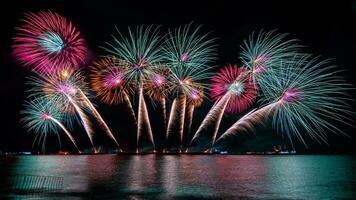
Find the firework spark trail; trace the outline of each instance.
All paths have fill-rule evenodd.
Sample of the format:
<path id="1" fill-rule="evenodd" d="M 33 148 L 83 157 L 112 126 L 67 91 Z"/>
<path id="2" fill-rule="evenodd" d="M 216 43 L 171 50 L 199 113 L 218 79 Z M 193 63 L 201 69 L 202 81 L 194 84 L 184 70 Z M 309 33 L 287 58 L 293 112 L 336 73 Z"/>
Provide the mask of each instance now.
<path id="1" fill-rule="evenodd" d="M 180 96 L 174 99 L 171 110 L 168 126 L 167 125 L 167 130 L 166 139 L 169 139 L 169 135 L 170 136 L 177 131 L 179 139 L 180 144 L 180 148 L 182 148 L 183 137 L 184 125 L 185 114 L 186 104 L 186 96 L 184 95 L 180 95 Z"/>
<path id="2" fill-rule="evenodd" d="M 259 109 L 255 109 L 246 114 L 242 117 L 236 122 L 218 138 L 216 141 L 217 142 L 231 135 L 233 135 L 241 131 L 244 131 L 253 130 L 253 126 L 258 123 L 262 123 L 277 107 L 277 106 L 282 102 L 279 101 L 272 103 L 263 107 Z"/>
<path id="3" fill-rule="evenodd" d="M 191 105 L 187 106 L 187 108 L 186 115 L 188 124 L 187 125 L 186 137 L 190 137 L 191 133 L 192 122 L 193 120 L 193 115 L 195 107 L 194 105 Z"/>
<path id="4" fill-rule="evenodd" d="M 48 119 L 51 120 L 57 124 L 66 134 L 72 142 L 77 149 L 79 153 L 80 152 L 81 152 L 78 147 L 75 141 L 75 140 L 72 135 L 65 127 L 61 122 L 51 116 L 49 116 Z"/>
<path id="5" fill-rule="evenodd" d="M 141 134 L 144 124 L 148 130 L 147 130 L 154 149 L 155 149 L 155 145 L 154 141 L 151 127 L 149 118 L 145 101 L 143 95 L 143 87 L 141 86 L 139 90 L 139 105 L 138 112 L 137 137 L 137 147 L 138 149 L 138 145 L 139 139 L 142 133 Z"/>
<path id="6" fill-rule="evenodd" d="M 96 151 L 96 149 L 94 145 L 93 138 L 93 131 L 91 127 L 91 123 L 90 122 L 83 111 L 75 101 L 68 95 L 66 95 L 68 99 L 68 100 L 73 106 L 79 116 L 81 120 L 85 130 L 95 151 Z"/>
<path id="7" fill-rule="evenodd" d="M 166 130 L 167 126 L 166 111 L 166 102 L 165 98 L 162 98 L 160 102 L 162 111 L 164 126 L 164 130 Z"/>
<path id="8" fill-rule="evenodd" d="M 172 104 L 170 114 L 168 123 L 167 128 L 166 135 L 166 139 L 167 141 L 170 135 L 171 135 L 173 123 L 176 119 L 177 105 L 177 99 L 174 99 Z"/>
<path id="9" fill-rule="evenodd" d="M 181 95 L 179 99 L 179 104 L 178 104 L 180 109 L 180 113 L 178 123 L 179 121 L 179 128 L 178 132 L 179 130 L 180 142 L 180 147 L 182 150 L 183 137 L 184 131 L 183 133 L 184 129 L 184 122 L 186 106 L 186 97 L 185 95 Z"/>
<path id="10" fill-rule="evenodd" d="M 130 112 L 131 115 L 134 120 L 135 124 L 137 124 L 137 121 L 135 113 L 130 99 L 127 93 L 125 92 L 124 91 L 123 97 L 124 101 L 125 101 L 128 108 L 129 108 Z"/>
<path id="11" fill-rule="evenodd" d="M 216 123 L 214 123 L 213 135 L 212 140 L 212 146 L 215 142 L 215 140 L 220 124 L 224 111 L 231 97 L 231 96 L 230 92 L 227 92 L 211 109 L 204 119 L 200 126 L 196 132 L 190 143 L 190 146 L 194 140 L 203 132 L 207 129 L 208 125 L 216 121 Z"/>
<path id="12" fill-rule="evenodd" d="M 84 100 L 87 106 L 93 114 L 96 119 L 97 119 L 100 124 L 105 130 L 108 136 L 114 141 L 118 148 L 119 148 L 119 144 L 113 134 L 110 129 L 105 122 L 99 113 L 94 106 L 83 92 L 79 89 L 78 90 L 80 94 Z"/>
<path id="13" fill-rule="evenodd" d="M 191 130 L 193 118 L 193 115 L 195 108 L 200 107 L 204 100 L 204 89 L 201 85 L 194 83 L 193 82 L 193 87 L 190 89 L 189 94 L 187 99 L 186 116 L 184 129 L 184 133 L 186 133 L 185 140 L 184 138 L 185 143 L 189 142 L 192 138 L 191 135 Z M 184 144 L 187 146 L 189 144 Z"/>

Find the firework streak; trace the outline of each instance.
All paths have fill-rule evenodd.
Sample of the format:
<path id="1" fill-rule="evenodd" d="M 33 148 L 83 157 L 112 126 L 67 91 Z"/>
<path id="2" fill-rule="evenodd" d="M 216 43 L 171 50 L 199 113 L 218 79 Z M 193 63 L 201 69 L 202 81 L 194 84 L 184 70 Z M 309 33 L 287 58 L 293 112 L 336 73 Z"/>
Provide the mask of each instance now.
<path id="1" fill-rule="evenodd" d="M 93 114 L 96 119 L 97 119 L 99 123 L 106 132 L 109 137 L 114 141 L 118 148 L 119 146 L 119 145 L 113 134 L 110 129 L 105 122 L 99 113 L 95 108 L 93 105 L 83 92 L 79 89 L 79 92 L 87 106 Z"/>
<path id="2" fill-rule="evenodd" d="M 137 133 L 137 149 L 138 147 L 139 139 L 142 133 L 144 125 L 147 128 L 148 134 L 152 143 L 154 149 L 155 149 L 155 145 L 153 137 L 152 131 L 148 114 L 146 104 L 144 100 L 143 93 L 143 87 L 141 86 L 139 90 L 139 103 L 138 114 Z"/>
<path id="3" fill-rule="evenodd" d="M 253 126 L 256 124 L 261 123 L 278 107 L 281 102 L 282 101 L 278 101 L 273 103 L 272 103 L 261 108 L 257 110 L 255 109 L 246 114 L 235 123 L 219 137 L 216 141 L 217 142 L 227 137 L 235 134 L 242 131 L 246 131 L 253 130 Z"/>
<path id="4" fill-rule="evenodd" d="M 169 121 L 168 123 L 166 135 L 166 139 L 170 139 L 168 138 L 172 136 L 173 132 L 174 133 L 177 131 L 180 143 L 182 146 L 183 138 L 184 123 L 186 104 L 186 96 L 184 95 L 178 95 L 180 96 L 174 99 L 170 113 Z"/>
<path id="5" fill-rule="evenodd" d="M 81 152 L 78 147 L 74 139 L 69 131 L 65 128 L 63 124 L 56 119 L 51 116 L 48 116 L 48 119 L 53 121 L 55 123 L 63 130 L 74 145 L 77 149 L 80 153 Z"/>
<path id="6" fill-rule="evenodd" d="M 81 120 L 85 130 L 89 138 L 91 143 L 95 150 L 95 148 L 93 140 L 93 131 L 91 127 L 91 123 L 90 122 L 83 111 L 73 99 L 68 95 L 66 95 L 68 99 L 68 101 L 72 104 L 75 109 Z"/>
<path id="7" fill-rule="evenodd" d="M 166 102 L 165 98 L 161 98 L 160 104 L 161 104 L 162 113 L 164 125 L 164 130 L 166 130 L 167 126 L 166 111 Z"/>
<path id="8" fill-rule="evenodd" d="M 190 144 L 201 134 L 206 131 L 207 131 L 208 127 L 211 123 L 214 123 L 214 125 L 212 137 L 212 146 L 213 146 L 220 124 L 224 111 L 231 97 L 231 96 L 230 92 L 228 92 L 219 100 L 217 102 L 211 109 L 207 115 L 204 119 L 200 126 L 196 132 L 190 143 Z M 214 122 L 215 120 L 215 124 Z"/>
<path id="9" fill-rule="evenodd" d="M 185 125 L 185 131 L 184 129 L 185 137 L 184 141 L 190 140 L 191 138 L 191 130 L 193 118 L 193 114 L 194 112 L 195 106 L 191 104 L 189 104 L 186 109 L 186 119 L 185 119 L 187 123 L 183 124 Z"/>
<path id="10" fill-rule="evenodd" d="M 135 124 L 137 124 L 137 121 L 136 116 L 134 110 L 132 106 L 132 104 L 128 95 L 125 91 L 123 95 L 124 96 L 123 98 L 129 110 L 131 115 L 134 120 Z"/>

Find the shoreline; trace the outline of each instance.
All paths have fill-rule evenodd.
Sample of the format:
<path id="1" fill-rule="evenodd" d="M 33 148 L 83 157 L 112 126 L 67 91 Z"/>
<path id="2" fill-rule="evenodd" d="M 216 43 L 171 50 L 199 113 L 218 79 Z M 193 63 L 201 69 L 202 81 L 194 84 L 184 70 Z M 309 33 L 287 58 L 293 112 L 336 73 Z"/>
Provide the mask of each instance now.
<path id="1" fill-rule="evenodd" d="M 90 155 L 92 156 L 107 155 L 128 156 L 134 156 L 155 155 L 159 156 L 172 155 L 179 155 L 177 156 L 186 155 L 196 155 L 215 156 L 213 155 L 220 156 L 291 156 L 293 155 L 298 156 L 302 155 L 319 156 L 323 155 L 324 156 L 356 156 L 356 154 L 354 153 L 307 153 L 285 154 L 277 154 L 279 153 L 271 154 L 258 154 L 260 153 L 252 154 L 237 153 L 235 154 L 232 153 L 230 154 L 206 153 L 154 153 L 145 152 L 141 153 L 92 153 L 70 154 L 6 154 L 0 155 L 0 157 L 7 157 L 28 156 L 86 156 Z"/>

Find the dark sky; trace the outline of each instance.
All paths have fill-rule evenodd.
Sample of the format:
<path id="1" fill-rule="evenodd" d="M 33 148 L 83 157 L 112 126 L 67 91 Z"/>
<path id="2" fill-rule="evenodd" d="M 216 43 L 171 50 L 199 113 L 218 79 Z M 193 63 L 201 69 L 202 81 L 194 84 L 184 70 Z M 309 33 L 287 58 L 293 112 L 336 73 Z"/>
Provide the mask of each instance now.
<path id="1" fill-rule="evenodd" d="M 17 1 L 13 0 L 1 5 L 1 29 L 0 33 L 1 71 L 1 114 L 0 144 L 2 148 L 11 149 L 30 149 L 33 136 L 23 129 L 19 121 L 22 104 L 26 96 L 25 92 L 28 88 L 25 84 L 25 77 L 31 75 L 15 61 L 11 54 L 10 44 L 15 32 L 14 27 L 18 25 L 24 12 L 46 10 L 56 11 L 72 20 L 84 36 L 93 54 L 92 59 L 105 53 L 98 46 L 109 40 L 115 25 L 121 30 L 125 31 L 128 26 L 134 26 L 144 24 L 156 24 L 162 26 L 162 31 L 192 22 L 196 24 L 203 24 L 203 31 L 212 32 L 212 36 L 217 38 L 219 58 L 215 64 L 219 66 L 228 63 L 238 63 L 239 46 L 242 42 L 253 31 L 278 29 L 280 33 L 290 33 L 291 37 L 300 39 L 302 44 L 309 46 L 305 51 L 327 58 L 334 58 L 333 62 L 345 70 L 345 77 L 347 81 L 355 85 L 356 64 L 355 59 L 355 27 L 356 1 L 313 2 L 296 0 L 286 1 L 257 1 L 253 0 L 243 1 L 206 1 L 198 3 L 191 1 L 166 1 L 162 3 L 147 1 L 96 1 L 88 0 L 84 1 L 74 0 L 68 1 L 58 0 Z M 257 129 L 256 135 L 240 138 L 229 146 L 239 150 L 269 150 L 274 144 L 288 143 L 268 127 Z M 350 139 L 341 135 L 337 136 L 330 135 L 329 145 L 320 145 L 310 141 L 308 149 L 300 145 L 296 145 L 298 150 L 312 152 L 354 152 L 354 139 Z M 105 106 L 94 100 L 99 106 L 101 111 L 114 131 L 129 132 L 123 115 L 117 114 L 122 112 L 123 108 Z M 202 116 L 206 114 L 212 104 L 206 103 L 197 113 L 196 121 L 193 126 L 198 126 Z M 237 117 L 225 116 L 223 120 L 222 129 L 226 129 Z M 353 135 L 356 129 L 341 126 L 348 134 Z M 154 111 L 150 108 L 153 122 L 159 122 Z M 49 144 L 56 144 L 53 137 Z M 351 96 L 355 97 L 355 92 L 351 92 Z M 104 141 L 104 137 L 97 140 Z M 85 146 L 86 141 L 81 145 Z"/>

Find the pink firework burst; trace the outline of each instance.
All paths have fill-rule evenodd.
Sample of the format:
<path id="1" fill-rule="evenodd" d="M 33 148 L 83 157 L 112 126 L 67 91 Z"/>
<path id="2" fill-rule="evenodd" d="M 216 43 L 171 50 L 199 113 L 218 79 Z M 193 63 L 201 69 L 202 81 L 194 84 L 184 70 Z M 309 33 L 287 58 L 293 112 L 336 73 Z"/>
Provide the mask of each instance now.
<path id="1" fill-rule="evenodd" d="M 231 113 L 237 113 L 243 111 L 249 107 L 255 100 L 258 93 L 257 87 L 252 81 L 251 75 L 245 67 L 239 67 L 235 65 L 227 65 L 221 69 L 218 73 L 211 78 L 211 86 L 210 91 L 211 89 L 212 98 L 214 101 L 219 100 L 225 95 L 230 95 L 229 101 L 226 108 L 226 112 Z"/>
<path id="2" fill-rule="evenodd" d="M 13 53 L 23 65 L 30 66 L 32 70 L 41 73 L 53 73 L 56 69 L 64 67 L 78 68 L 85 63 L 87 49 L 84 40 L 81 36 L 79 31 L 75 28 L 69 20 L 59 14 L 49 11 L 43 11 L 36 13 L 26 13 L 22 26 L 16 28 L 17 32 L 16 36 L 14 38 Z"/>

